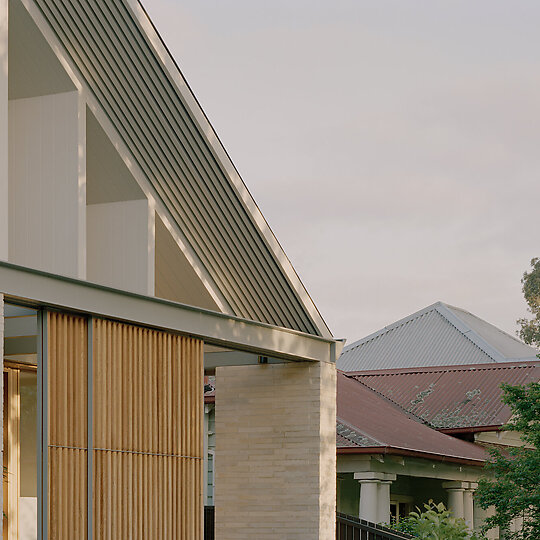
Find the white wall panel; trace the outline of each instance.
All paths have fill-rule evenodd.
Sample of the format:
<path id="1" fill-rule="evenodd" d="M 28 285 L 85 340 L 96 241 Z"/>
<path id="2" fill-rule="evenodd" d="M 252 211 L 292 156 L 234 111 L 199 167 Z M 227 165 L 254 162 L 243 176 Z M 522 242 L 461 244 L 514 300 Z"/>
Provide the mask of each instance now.
<path id="1" fill-rule="evenodd" d="M 64 93 L 9 101 L 9 260 L 15 263 L 52 272 L 81 278 L 85 277 L 86 202 L 85 185 L 85 108 L 77 92 Z"/>
<path id="2" fill-rule="evenodd" d="M 0 260 L 7 260 L 8 256 L 8 0 L 0 0 Z"/>
<path id="3" fill-rule="evenodd" d="M 154 252 L 155 248 L 154 213 L 147 200 L 135 200 L 91 205 L 87 206 L 87 280 L 118 288 L 150 295 L 154 295 Z"/>

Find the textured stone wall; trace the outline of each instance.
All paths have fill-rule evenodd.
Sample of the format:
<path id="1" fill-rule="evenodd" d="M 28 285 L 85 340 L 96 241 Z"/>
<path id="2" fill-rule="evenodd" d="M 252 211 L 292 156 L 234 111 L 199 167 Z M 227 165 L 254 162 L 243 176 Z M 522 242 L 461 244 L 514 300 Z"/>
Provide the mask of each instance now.
<path id="1" fill-rule="evenodd" d="M 244 540 L 256 538 L 260 540 L 335 540 L 336 455 L 335 435 L 336 372 L 333 364 L 305 363 L 217 368 L 216 373 L 216 475 L 215 495 L 217 540 Z"/>

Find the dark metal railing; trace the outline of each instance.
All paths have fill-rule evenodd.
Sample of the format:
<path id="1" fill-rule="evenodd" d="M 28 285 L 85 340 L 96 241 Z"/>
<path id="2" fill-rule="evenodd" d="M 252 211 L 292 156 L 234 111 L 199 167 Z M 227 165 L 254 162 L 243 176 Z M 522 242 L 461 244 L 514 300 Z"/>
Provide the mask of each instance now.
<path id="1" fill-rule="evenodd" d="M 215 506 L 205 506 L 204 511 L 204 540 L 214 540 L 215 536 Z"/>
<path id="2" fill-rule="evenodd" d="M 406 540 L 414 538 L 407 534 L 398 532 L 383 526 L 379 525 L 351 516 L 344 514 L 338 512 L 336 516 L 336 540 Z"/>
<path id="3" fill-rule="evenodd" d="M 336 540 L 406 540 L 414 538 L 407 534 L 398 532 L 379 525 L 362 520 L 355 517 L 337 512 L 336 517 Z M 204 510 L 204 540 L 214 540 L 215 523 L 214 506 L 206 506 Z"/>

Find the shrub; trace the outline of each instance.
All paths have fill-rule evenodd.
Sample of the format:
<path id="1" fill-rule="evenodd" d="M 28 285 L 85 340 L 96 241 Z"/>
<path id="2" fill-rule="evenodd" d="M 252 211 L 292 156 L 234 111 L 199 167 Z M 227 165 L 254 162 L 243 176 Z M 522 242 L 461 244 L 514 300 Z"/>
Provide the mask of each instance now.
<path id="1" fill-rule="evenodd" d="M 423 513 L 418 507 L 416 512 L 411 512 L 408 517 L 402 520 L 397 524 L 392 526 L 392 528 L 401 532 L 405 532 L 419 538 L 427 540 L 452 540 L 481 539 L 474 533 L 470 532 L 464 520 L 452 517 L 451 512 L 447 509 L 443 503 L 436 504 L 431 500 L 425 505 Z"/>

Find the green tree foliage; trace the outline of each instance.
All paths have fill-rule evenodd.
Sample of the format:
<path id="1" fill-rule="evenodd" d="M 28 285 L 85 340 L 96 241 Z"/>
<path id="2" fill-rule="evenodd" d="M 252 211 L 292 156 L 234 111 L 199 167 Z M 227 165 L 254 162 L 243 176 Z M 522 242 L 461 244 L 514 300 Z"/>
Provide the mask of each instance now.
<path id="1" fill-rule="evenodd" d="M 490 450 L 491 458 L 485 467 L 491 472 L 492 477 L 481 479 L 475 498 L 484 509 L 494 505 L 496 513 L 486 521 L 486 529 L 497 527 L 506 531 L 511 520 L 515 518 L 524 517 L 523 529 L 516 533 L 509 533 L 504 537 L 522 540 L 540 540 L 540 384 L 535 382 L 525 386 L 517 386 L 503 385 L 504 394 L 503 401 L 510 406 L 513 413 L 512 420 L 504 429 L 520 432 L 524 447 L 513 448 L 504 454 L 495 448 Z"/>
<path id="2" fill-rule="evenodd" d="M 531 260 L 531 272 L 525 272 L 521 281 L 523 294 L 528 305 L 528 310 L 533 316 L 530 320 L 525 318 L 520 319 L 517 321 L 520 326 L 519 335 L 524 342 L 532 346 L 540 347 L 540 258 L 535 258 Z"/>
<path id="3" fill-rule="evenodd" d="M 424 509 L 423 513 L 417 506 L 417 512 L 411 512 L 408 517 L 402 520 L 392 528 L 400 531 L 408 533 L 418 538 L 429 540 L 461 540 L 478 538 L 474 535 L 471 536 L 464 520 L 453 518 L 450 511 L 448 511 L 443 503 L 435 504 L 431 499 L 428 504 L 424 504 Z"/>

